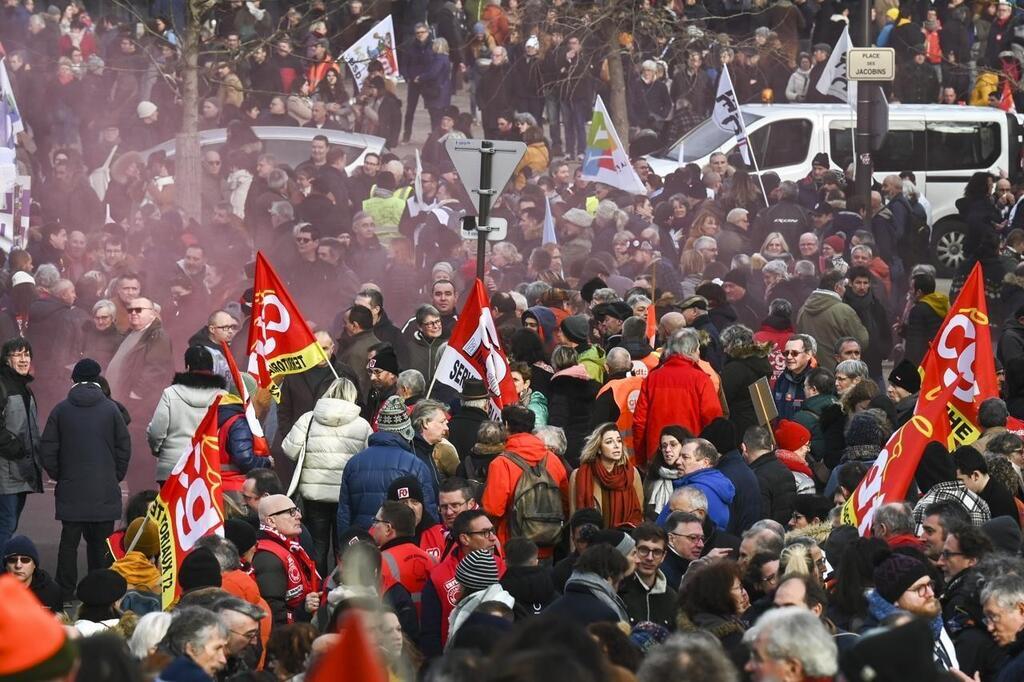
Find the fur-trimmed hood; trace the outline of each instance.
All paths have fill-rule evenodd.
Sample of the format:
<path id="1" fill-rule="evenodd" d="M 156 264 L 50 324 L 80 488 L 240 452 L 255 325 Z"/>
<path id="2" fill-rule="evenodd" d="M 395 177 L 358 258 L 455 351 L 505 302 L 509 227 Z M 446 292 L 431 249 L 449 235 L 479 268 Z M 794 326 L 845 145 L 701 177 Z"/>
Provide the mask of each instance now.
<path id="1" fill-rule="evenodd" d="M 799 537 L 809 537 L 814 539 L 819 545 L 825 541 L 829 536 L 833 529 L 832 523 L 826 520 L 821 522 L 809 524 L 808 526 L 798 529 L 794 529 L 787 532 L 785 537 L 787 544 L 791 539 Z"/>
<path id="2" fill-rule="evenodd" d="M 754 357 L 767 357 L 773 346 L 770 342 L 759 343 L 755 342 L 752 344 L 744 344 L 731 349 L 726 353 L 731 357 L 735 359 L 744 359 Z"/>
<path id="3" fill-rule="evenodd" d="M 206 389 L 212 388 L 226 390 L 226 383 L 223 377 L 209 372 L 179 372 L 174 375 L 172 385 L 180 385 L 191 388 Z"/>

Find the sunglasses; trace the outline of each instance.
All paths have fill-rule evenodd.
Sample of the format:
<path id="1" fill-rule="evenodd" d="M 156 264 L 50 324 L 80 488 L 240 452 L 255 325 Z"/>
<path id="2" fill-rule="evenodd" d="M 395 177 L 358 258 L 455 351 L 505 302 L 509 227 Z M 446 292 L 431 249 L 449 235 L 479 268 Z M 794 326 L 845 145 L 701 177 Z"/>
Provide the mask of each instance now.
<path id="1" fill-rule="evenodd" d="M 297 237 L 296 239 L 295 237 L 295 242 L 299 244 L 305 244 L 314 241 L 312 238 L 306 237 Z"/>
<path id="2" fill-rule="evenodd" d="M 153 308 L 145 307 L 132 307 L 127 309 L 128 314 L 141 314 L 145 310 L 153 310 Z"/>
<path id="3" fill-rule="evenodd" d="M 784 350 L 781 354 L 785 357 L 795 357 L 803 353 L 805 351 L 788 350 Z"/>
<path id="4" fill-rule="evenodd" d="M 5 558 L 5 563 L 9 565 L 26 564 L 32 563 L 35 561 L 31 557 L 24 555 L 12 555 Z"/>

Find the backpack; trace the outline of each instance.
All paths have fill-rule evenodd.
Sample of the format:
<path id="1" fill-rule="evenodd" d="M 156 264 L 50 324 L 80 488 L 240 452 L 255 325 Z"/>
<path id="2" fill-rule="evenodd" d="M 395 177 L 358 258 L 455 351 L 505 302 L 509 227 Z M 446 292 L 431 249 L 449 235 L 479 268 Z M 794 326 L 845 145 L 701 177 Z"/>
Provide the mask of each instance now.
<path id="1" fill-rule="evenodd" d="M 565 517 L 560 489 L 548 471 L 546 465 L 547 457 L 532 466 L 515 452 L 504 452 L 501 456 L 506 457 L 520 468 L 522 472 L 513 494 L 509 527 L 511 537 L 525 537 L 540 546 L 553 546 L 559 541 L 565 522 Z"/>

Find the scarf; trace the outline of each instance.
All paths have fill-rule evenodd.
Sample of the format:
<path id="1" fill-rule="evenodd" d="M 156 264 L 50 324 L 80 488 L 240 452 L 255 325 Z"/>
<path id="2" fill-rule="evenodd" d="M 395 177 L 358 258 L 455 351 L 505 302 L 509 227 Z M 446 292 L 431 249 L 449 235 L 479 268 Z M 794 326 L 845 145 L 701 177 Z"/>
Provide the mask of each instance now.
<path id="1" fill-rule="evenodd" d="M 595 459 L 581 466 L 577 471 L 575 495 L 575 505 L 577 509 L 594 507 L 594 481 L 598 483 L 601 497 L 600 505 L 607 527 L 615 527 L 625 524 L 639 525 L 643 520 L 642 510 L 634 490 L 635 469 L 627 463 L 613 467 L 611 471 L 606 470 L 599 460 Z"/>
<path id="2" fill-rule="evenodd" d="M 657 472 L 657 477 L 648 493 L 648 504 L 652 506 L 655 512 L 660 514 L 661 510 L 667 505 L 674 489 L 672 482 L 684 475 L 678 469 L 670 469 L 663 466 L 659 466 Z"/>
<path id="3" fill-rule="evenodd" d="M 611 590 L 611 587 L 606 580 L 593 573 L 582 573 L 574 570 L 566 584 L 566 589 L 571 585 L 579 585 L 583 587 L 593 596 L 610 609 L 615 612 L 620 622 L 630 623 L 625 605 L 621 598 Z"/>

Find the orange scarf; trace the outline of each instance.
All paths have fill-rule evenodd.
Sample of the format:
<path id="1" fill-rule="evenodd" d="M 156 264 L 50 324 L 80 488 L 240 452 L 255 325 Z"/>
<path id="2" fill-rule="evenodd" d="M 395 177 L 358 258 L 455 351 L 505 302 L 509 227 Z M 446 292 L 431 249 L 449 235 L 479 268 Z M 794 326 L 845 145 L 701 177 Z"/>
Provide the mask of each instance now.
<path id="1" fill-rule="evenodd" d="M 611 528 L 626 524 L 639 525 L 643 519 L 642 511 L 634 486 L 636 472 L 633 466 L 628 463 L 614 467 L 610 472 L 596 459 L 580 466 L 576 474 L 575 505 L 577 509 L 595 507 L 594 484 L 596 479 L 601 496 L 600 505 L 607 527 Z"/>

